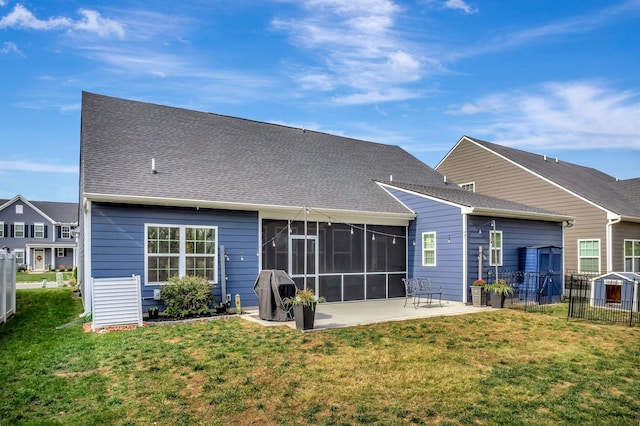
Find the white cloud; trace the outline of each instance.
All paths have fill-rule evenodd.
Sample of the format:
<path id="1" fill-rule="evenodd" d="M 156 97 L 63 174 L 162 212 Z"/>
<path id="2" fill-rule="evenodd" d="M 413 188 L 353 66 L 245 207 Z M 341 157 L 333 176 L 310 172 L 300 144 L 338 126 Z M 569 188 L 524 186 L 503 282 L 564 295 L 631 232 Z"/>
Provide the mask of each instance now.
<path id="1" fill-rule="evenodd" d="M 444 7 L 449 9 L 460 10 L 467 14 L 472 14 L 477 13 L 478 9 L 476 7 L 469 4 L 463 0 L 446 0 L 444 3 Z"/>
<path id="2" fill-rule="evenodd" d="M 483 125 L 476 127 L 473 131 L 480 136 L 487 135 L 495 142 L 510 145 L 533 147 L 553 147 L 559 149 L 624 148 L 640 149 L 640 136 L 637 131 L 637 117 L 640 117 L 640 93 L 627 91 L 614 91 L 597 82 L 551 82 L 532 89 L 494 94 L 462 106 L 451 106 L 449 113 L 460 115 L 482 115 Z"/>
<path id="3" fill-rule="evenodd" d="M 332 100 L 341 103 L 387 102 L 415 98 L 416 93 L 404 87 L 409 83 L 418 81 L 431 72 L 440 71 L 443 67 L 436 61 L 424 58 L 418 53 L 421 48 L 401 36 L 402 30 L 398 29 L 396 20 L 402 11 L 401 7 L 389 0 L 357 0 L 346 2 L 342 0 L 308 0 L 303 3 L 308 15 L 294 19 L 274 19 L 271 24 L 274 29 L 288 33 L 292 41 L 321 63 L 322 71 L 318 72 L 317 67 L 299 72 L 297 80 L 303 90 L 335 91 Z"/>
<path id="4" fill-rule="evenodd" d="M 20 4 L 17 4 L 11 12 L 0 19 L 0 28 L 11 28 L 26 29 L 46 31 L 58 30 L 79 31 L 97 34 L 102 37 L 108 37 L 111 35 L 124 39 L 125 33 L 123 26 L 119 23 L 110 19 L 103 18 L 98 12 L 87 9 L 80 9 L 81 19 L 75 21 L 66 17 L 54 17 L 44 20 L 38 19 L 30 11 Z"/>
<path id="5" fill-rule="evenodd" d="M 7 3 L 5 0 L 0 0 L 0 7 L 4 7 Z"/>
<path id="6" fill-rule="evenodd" d="M 78 165 L 71 166 L 47 164 L 46 163 L 38 162 L 33 163 L 22 161 L 0 161 L 0 171 L 6 171 L 11 170 L 15 171 L 36 172 L 68 173 L 78 173 Z"/>
<path id="7" fill-rule="evenodd" d="M 2 46 L 1 48 L 0 46 L 0 54 L 8 54 L 13 53 L 20 56 L 24 57 L 25 55 L 20 51 L 15 43 L 11 42 L 4 42 Z"/>

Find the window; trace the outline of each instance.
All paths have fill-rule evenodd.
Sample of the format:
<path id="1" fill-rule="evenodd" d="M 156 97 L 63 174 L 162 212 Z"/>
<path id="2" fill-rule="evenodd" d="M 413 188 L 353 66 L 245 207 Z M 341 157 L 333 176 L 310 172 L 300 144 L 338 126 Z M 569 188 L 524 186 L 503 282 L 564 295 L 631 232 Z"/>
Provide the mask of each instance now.
<path id="1" fill-rule="evenodd" d="M 23 222 L 15 222 L 14 225 L 14 238 L 24 238 L 25 236 L 25 226 Z"/>
<path id="2" fill-rule="evenodd" d="M 16 207 L 16 214 L 23 214 L 23 205 L 19 204 L 17 204 Z"/>
<path id="3" fill-rule="evenodd" d="M 422 234 L 422 266 L 436 266 L 436 232 L 426 232 Z"/>
<path id="4" fill-rule="evenodd" d="M 0 221 L 0 238 L 4 238 L 5 237 L 4 228 L 4 222 Z"/>
<path id="5" fill-rule="evenodd" d="M 36 238 L 44 238 L 44 224 L 42 223 L 35 223 L 34 226 L 34 233 L 33 237 Z"/>
<path id="6" fill-rule="evenodd" d="M 491 230 L 490 233 L 490 249 L 491 253 L 490 260 L 490 266 L 502 266 L 503 260 L 503 246 L 502 231 L 495 231 Z"/>
<path id="7" fill-rule="evenodd" d="M 17 264 L 20 265 L 25 263 L 24 250 L 22 249 L 15 249 L 14 252 L 15 259 Z"/>
<path id="8" fill-rule="evenodd" d="M 464 183 L 459 185 L 461 189 L 471 192 L 475 192 L 475 182 L 471 182 L 469 183 Z"/>
<path id="9" fill-rule="evenodd" d="M 625 240 L 625 267 L 625 272 L 640 272 L 640 240 Z"/>
<path id="10" fill-rule="evenodd" d="M 600 267 L 599 240 L 578 240 L 578 260 L 579 272 L 583 272 L 600 273 Z"/>
<path id="11" fill-rule="evenodd" d="M 71 227 L 69 226 L 61 226 L 61 238 L 64 239 L 70 239 L 71 237 Z"/>
<path id="12" fill-rule="evenodd" d="M 165 282 L 171 277 L 176 275 L 181 276 L 189 275 L 206 277 L 210 281 L 217 282 L 217 227 L 203 227 L 164 225 L 149 225 L 145 225 L 147 271 L 146 276 L 148 284 Z"/>
<path id="13" fill-rule="evenodd" d="M 57 257 L 65 257 L 65 248 L 57 248 Z"/>

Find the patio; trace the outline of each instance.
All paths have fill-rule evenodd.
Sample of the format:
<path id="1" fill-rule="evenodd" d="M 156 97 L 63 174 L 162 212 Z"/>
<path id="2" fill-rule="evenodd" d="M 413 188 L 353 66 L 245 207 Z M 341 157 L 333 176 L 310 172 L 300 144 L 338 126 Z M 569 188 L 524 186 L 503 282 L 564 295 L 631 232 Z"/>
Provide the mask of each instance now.
<path id="1" fill-rule="evenodd" d="M 491 311 L 491 307 L 475 307 L 459 302 L 442 300 L 442 307 L 436 301 L 432 305 L 422 304 L 416 309 L 409 301 L 404 308 L 405 298 L 394 299 L 337 303 L 322 303 L 317 306 L 314 329 L 309 331 L 314 331 L 391 321 L 399 321 L 420 318 L 469 314 Z M 247 315 L 241 315 L 244 319 L 258 323 L 265 326 L 287 326 L 295 329 L 295 321 L 280 322 L 260 320 L 257 306 L 246 309 Z"/>

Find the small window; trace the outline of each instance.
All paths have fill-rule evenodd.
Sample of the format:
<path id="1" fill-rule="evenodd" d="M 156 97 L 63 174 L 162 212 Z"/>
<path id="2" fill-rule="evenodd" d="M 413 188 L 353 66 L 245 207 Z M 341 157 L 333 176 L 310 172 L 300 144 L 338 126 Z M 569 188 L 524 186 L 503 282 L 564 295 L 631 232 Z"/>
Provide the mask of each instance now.
<path id="1" fill-rule="evenodd" d="M 70 239 L 71 237 L 71 227 L 69 226 L 61 226 L 61 238 L 64 239 Z"/>
<path id="2" fill-rule="evenodd" d="M 0 221 L 0 238 L 4 238 L 5 237 L 4 230 L 4 222 Z"/>
<path id="3" fill-rule="evenodd" d="M 19 204 L 17 204 L 16 207 L 16 214 L 23 214 L 23 205 Z"/>
<path id="4" fill-rule="evenodd" d="M 475 182 L 471 182 L 469 183 L 464 183 L 459 185 L 461 189 L 471 192 L 475 192 Z"/>
<path id="5" fill-rule="evenodd" d="M 24 223 L 20 222 L 15 222 L 14 225 L 14 238 L 24 238 L 25 236 L 25 227 Z"/>
<path id="6" fill-rule="evenodd" d="M 65 257 L 65 248 L 57 248 L 57 257 Z"/>
<path id="7" fill-rule="evenodd" d="M 492 266 L 502 266 L 503 262 L 503 244 L 502 231 L 495 231 L 491 230 L 490 233 L 490 251 L 491 249 L 490 264 Z"/>
<path id="8" fill-rule="evenodd" d="M 597 240 L 579 240 L 578 243 L 579 247 L 578 251 L 579 261 L 579 272 L 598 273 L 600 272 L 600 249 L 599 251 L 600 242 Z"/>
<path id="9" fill-rule="evenodd" d="M 14 252 L 15 259 L 17 264 L 20 265 L 24 264 L 25 263 L 24 250 L 22 249 L 15 249 Z"/>
<path id="10" fill-rule="evenodd" d="M 36 238 L 44 238 L 44 224 L 42 223 L 35 223 L 34 226 L 34 233 L 33 237 Z"/>
<path id="11" fill-rule="evenodd" d="M 422 266 L 436 266 L 436 232 L 426 232 L 422 234 Z"/>

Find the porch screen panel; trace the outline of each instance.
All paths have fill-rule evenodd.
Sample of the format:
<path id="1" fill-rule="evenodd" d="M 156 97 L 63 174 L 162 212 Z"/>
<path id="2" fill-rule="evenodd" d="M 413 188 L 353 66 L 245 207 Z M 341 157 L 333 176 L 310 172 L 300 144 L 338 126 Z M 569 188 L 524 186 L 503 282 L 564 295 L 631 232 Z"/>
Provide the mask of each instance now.
<path id="1" fill-rule="evenodd" d="M 338 224 L 334 223 L 330 226 L 326 223 L 320 223 L 319 228 L 319 271 L 321 274 L 326 273 L 349 273 L 364 272 L 364 249 L 362 225 L 356 225 L 352 226 L 344 224 Z"/>
<path id="2" fill-rule="evenodd" d="M 330 276 L 319 276 L 319 295 L 325 298 L 327 302 L 334 302 L 341 301 L 341 287 L 342 277 L 339 275 L 334 275 Z"/>
<path id="3" fill-rule="evenodd" d="M 383 226 L 368 226 L 366 239 L 367 241 L 367 272 L 404 272 L 406 269 L 406 248 L 405 227 Z"/>
<path id="4" fill-rule="evenodd" d="M 288 270 L 288 222 L 285 220 L 263 220 L 262 235 L 262 257 L 263 269 L 267 269 Z"/>
<path id="5" fill-rule="evenodd" d="M 388 298 L 401 297 L 405 297 L 405 289 L 404 284 L 401 279 L 406 277 L 406 274 L 388 274 Z"/>
<path id="6" fill-rule="evenodd" d="M 364 300 L 364 275 L 344 275 L 344 301 L 355 300 Z"/>
<path id="7" fill-rule="evenodd" d="M 367 290 L 366 295 L 367 299 L 382 299 L 386 297 L 386 275 L 382 274 L 368 274 L 366 280 L 366 288 Z"/>

